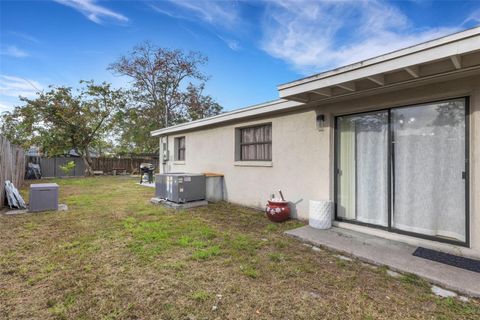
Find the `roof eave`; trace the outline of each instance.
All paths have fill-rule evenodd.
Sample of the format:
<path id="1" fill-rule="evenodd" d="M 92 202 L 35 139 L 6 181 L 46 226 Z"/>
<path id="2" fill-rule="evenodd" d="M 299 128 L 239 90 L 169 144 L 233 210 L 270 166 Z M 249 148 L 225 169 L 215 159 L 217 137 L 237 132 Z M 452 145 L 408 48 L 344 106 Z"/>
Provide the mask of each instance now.
<path id="1" fill-rule="evenodd" d="M 271 113 L 280 112 L 300 106 L 303 104 L 292 101 L 280 99 L 277 100 L 244 108 L 235 110 L 218 115 L 202 119 L 169 127 L 151 131 L 151 136 L 155 137 L 158 136 L 162 136 L 170 134 L 174 134 L 182 132 L 216 125 L 227 122 L 241 121 L 242 120 Z"/>
<path id="2" fill-rule="evenodd" d="M 377 64 L 422 51 L 425 51 L 433 48 L 480 35 L 480 26 L 470 29 L 425 42 L 375 57 L 348 65 L 340 67 L 324 72 L 293 81 L 278 85 L 277 88 L 279 91 L 304 84 L 339 75 L 340 74 L 353 71 L 357 69 L 362 69 L 371 65 Z"/>
<path id="3" fill-rule="evenodd" d="M 480 27 L 455 35 L 455 38 L 443 37 L 441 42 L 435 41 L 409 48 L 405 51 L 396 52 L 395 56 L 386 55 L 332 71 L 312 78 L 312 77 L 278 87 L 280 98 L 306 103 L 334 97 L 358 91 L 356 85 L 359 81 L 366 80 L 379 87 L 400 83 L 388 83 L 387 76 L 395 72 L 404 72 L 410 76 L 405 81 L 420 79 L 424 76 L 421 72 L 422 67 L 432 63 L 447 60 L 451 63 L 450 69 L 460 71 L 465 67 L 462 63 L 463 56 L 480 52 Z M 480 64 L 480 54 L 478 60 Z"/>

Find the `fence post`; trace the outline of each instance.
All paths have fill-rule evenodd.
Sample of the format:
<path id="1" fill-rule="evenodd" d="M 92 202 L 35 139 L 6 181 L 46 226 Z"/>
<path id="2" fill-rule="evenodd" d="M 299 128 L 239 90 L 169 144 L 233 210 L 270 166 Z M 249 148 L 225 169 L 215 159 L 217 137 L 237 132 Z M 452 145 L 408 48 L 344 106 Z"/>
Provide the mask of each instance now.
<path id="1" fill-rule="evenodd" d="M 22 186 L 25 176 L 25 155 L 24 150 L 17 146 L 13 145 L 4 137 L 0 135 L 0 209 L 4 206 L 5 201 L 5 197 L 4 184 L 5 180 L 10 180 L 18 189 Z"/>

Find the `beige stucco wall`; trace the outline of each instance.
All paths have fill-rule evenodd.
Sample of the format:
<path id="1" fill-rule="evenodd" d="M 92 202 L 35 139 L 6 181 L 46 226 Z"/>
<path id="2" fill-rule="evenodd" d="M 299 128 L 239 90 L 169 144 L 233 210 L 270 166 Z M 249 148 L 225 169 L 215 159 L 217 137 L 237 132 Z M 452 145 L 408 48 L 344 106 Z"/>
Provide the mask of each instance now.
<path id="1" fill-rule="evenodd" d="M 252 207 L 263 208 L 270 194 L 282 190 L 284 194 L 293 204 L 294 216 L 301 219 L 308 219 L 308 200 L 333 199 L 333 128 L 334 116 L 356 112 L 400 106 L 463 96 L 470 96 L 470 235 L 471 249 L 458 249 L 472 256 L 480 256 L 480 75 L 470 77 L 369 95 L 361 98 L 353 98 L 340 102 L 318 105 L 312 104 L 291 112 L 245 121 L 168 136 L 170 159 L 164 169 L 169 172 L 216 172 L 225 174 L 225 195 L 227 201 Z M 269 166 L 244 166 L 234 162 L 235 140 L 235 127 L 272 122 L 272 156 L 273 160 Z M 178 136 L 186 136 L 186 160 L 183 164 L 173 161 L 173 139 Z M 317 112 L 327 115 L 324 131 L 317 130 L 315 120 Z"/>
<path id="2" fill-rule="evenodd" d="M 189 172 L 215 172 L 224 174 L 225 187 L 224 192 L 227 200 L 231 202 L 258 208 L 263 208 L 270 194 L 277 193 L 280 188 L 286 197 L 295 204 L 293 208 L 296 216 L 298 210 L 300 218 L 308 218 L 308 199 L 329 199 L 330 195 L 329 150 L 329 140 L 330 132 L 328 128 L 322 132 L 317 131 L 315 121 L 316 115 L 314 109 L 301 112 L 275 116 L 266 119 L 244 122 L 211 129 L 197 131 L 173 136 L 169 136 L 170 160 L 168 166 L 168 172 L 184 171 Z M 234 158 L 235 144 L 235 127 L 263 123 L 272 123 L 272 163 L 236 163 Z M 186 136 L 186 156 L 185 164 L 173 161 L 173 151 L 174 139 L 178 136 Z M 260 164 L 269 166 L 255 166 Z"/>

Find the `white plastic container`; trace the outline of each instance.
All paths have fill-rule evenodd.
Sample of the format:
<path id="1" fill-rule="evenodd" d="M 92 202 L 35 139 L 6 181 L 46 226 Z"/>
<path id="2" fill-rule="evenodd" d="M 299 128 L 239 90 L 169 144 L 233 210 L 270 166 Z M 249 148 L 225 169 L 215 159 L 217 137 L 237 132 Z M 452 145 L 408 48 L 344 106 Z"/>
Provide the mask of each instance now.
<path id="1" fill-rule="evenodd" d="M 309 224 L 312 228 L 321 229 L 327 229 L 331 228 L 332 224 L 333 208 L 333 201 L 319 201 L 309 200 Z"/>

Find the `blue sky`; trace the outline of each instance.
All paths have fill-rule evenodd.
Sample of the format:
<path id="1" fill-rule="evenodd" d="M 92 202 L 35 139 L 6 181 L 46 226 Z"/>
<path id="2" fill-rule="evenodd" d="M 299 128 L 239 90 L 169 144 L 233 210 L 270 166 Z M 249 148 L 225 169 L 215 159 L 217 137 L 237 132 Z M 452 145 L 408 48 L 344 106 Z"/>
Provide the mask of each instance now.
<path id="1" fill-rule="evenodd" d="M 66 0 L 10 1 L 0 0 L 0 112 L 10 109 L 18 103 L 18 95 L 32 97 L 36 90 L 45 90 L 50 85 L 76 86 L 80 79 L 112 82 L 117 87 L 126 86 L 128 79 L 113 76 L 106 68 L 122 54 L 126 53 L 136 44 L 148 40 L 160 46 L 200 51 L 209 58 L 209 64 L 202 69 L 211 77 L 205 92 L 212 95 L 227 111 L 277 98 L 276 85 L 316 73 L 371 57 L 417 43 L 480 25 L 480 1 L 326 1 L 280 0 L 258 1 L 241 0 L 233 1 L 118 1 Z"/>

